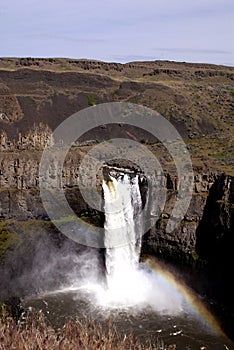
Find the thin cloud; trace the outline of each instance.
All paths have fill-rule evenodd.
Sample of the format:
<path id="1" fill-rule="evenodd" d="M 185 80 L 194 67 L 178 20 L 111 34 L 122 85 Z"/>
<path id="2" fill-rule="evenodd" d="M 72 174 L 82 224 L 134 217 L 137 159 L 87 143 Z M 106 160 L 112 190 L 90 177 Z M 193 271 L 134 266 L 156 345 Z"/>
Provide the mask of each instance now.
<path id="1" fill-rule="evenodd" d="M 114 60 L 120 62 L 140 61 L 143 61 L 156 60 L 156 58 L 155 56 L 139 55 L 121 55 L 117 56 L 113 55 L 114 56 L 109 56 L 109 59 Z"/>
<path id="2" fill-rule="evenodd" d="M 212 55 L 216 54 L 229 55 L 233 53 L 231 51 L 212 49 L 208 49 L 190 48 L 155 48 L 152 50 L 156 51 L 160 51 L 176 53 L 183 53 L 204 54 L 208 54 Z"/>
<path id="3" fill-rule="evenodd" d="M 24 36 L 26 37 L 41 40 L 47 40 L 66 41 L 78 42 L 89 43 L 102 43 L 106 42 L 106 39 L 100 38 L 81 37 L 64 36 L 56 35 L 50 34 L 52 35 L 43 34 L 45 35 L 37 34 L 33 34 L 29 35 Z"/>

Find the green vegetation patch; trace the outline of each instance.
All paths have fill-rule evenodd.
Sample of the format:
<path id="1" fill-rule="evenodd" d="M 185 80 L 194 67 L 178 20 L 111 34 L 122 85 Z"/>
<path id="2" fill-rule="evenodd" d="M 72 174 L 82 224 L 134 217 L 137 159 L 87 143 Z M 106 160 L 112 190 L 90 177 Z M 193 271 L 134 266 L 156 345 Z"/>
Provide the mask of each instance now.
<path id="1" fill-rule="evenodd" d="M 7 223 L 4 223 L 1 219 L 0 224 L 0 256 L 2 256 L 7 250 L 8 249 L 14 246 L 17 242 L 18 238 L 17 234 L 13 231 L 12 227 Z"/>
<path id="2" fill-rule="evenodd" d="M 191 254 L 194 261 L 198 261 L 199 257 L 199 256 L 196 251 L 193 251 Z"/>
<path id="3" fill-rule="evenodd" d="M 89 106 L 93 106 L 97 103 L 96 102 L 97 97 L 92 93 L 91 93 L 87 96 L 88 100 L 88 104 Z"/>

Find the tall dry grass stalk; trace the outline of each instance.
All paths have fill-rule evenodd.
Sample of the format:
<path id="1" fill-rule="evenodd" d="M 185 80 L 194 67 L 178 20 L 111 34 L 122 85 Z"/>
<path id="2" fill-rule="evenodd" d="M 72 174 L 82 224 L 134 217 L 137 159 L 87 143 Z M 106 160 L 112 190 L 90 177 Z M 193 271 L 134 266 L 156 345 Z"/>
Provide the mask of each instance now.
<path id="1" fill-rule="evenodd" d="M 111 321 L 107 321 L 104 325 L 91 321 L 83 322 L 71 320 L 66 323 L 62 329 L 56 330 L 47 324 L 44 316 L 32 310 L 25 318 L 23 322 L 17 322 L 11 317 L 10 317 L 3 308 L 2 316 L 0 320 L 0 350 L 87 350 L 159 350 L 176 349 L 176 347 L 169 346 L 169 347 L 164 346 L 163 341 L 156 337 L 155 340 L 144 344 L 131 333 L 126 335 L 120 334 L 115 326 Z"/>

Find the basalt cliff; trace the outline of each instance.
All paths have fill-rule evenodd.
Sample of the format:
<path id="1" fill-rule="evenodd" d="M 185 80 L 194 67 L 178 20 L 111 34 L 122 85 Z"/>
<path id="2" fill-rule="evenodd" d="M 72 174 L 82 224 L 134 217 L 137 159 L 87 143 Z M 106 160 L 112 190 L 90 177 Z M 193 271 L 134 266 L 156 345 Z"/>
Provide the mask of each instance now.
<path id="1" fill-rule="evenodd" d="M 130 138 L 140 143 L 149 149 L 161 163 L 163 171 L 157 175 L 167 190 L 166 204 L 156 224 L 144 235 L 142 255 L 153 255 L 181 268 L 195 288 L 234 312 L 232 305 L 233 288 L 230 283 L 233 262 L 234 226 L 234 68 L 204 64 L 177 63 L 164 61 L 144 62 L 135 62 L 123 64 L 84 60 L 20 58 L 1 58 L 0 64 L 0 248 L 2 259 L 16 246 L 19 236 L 30 234 L 36 230 L 51 233 L 56 231 L 44 208 L 40 197 L 39 182 L 39 168 L 42 153 L 46 144 L 51 141 L 51 134 L 60 123 L 74 113 L 88 107 L 107 102 L 130 102 L 148 107 L 158 112 L 173 124 L 183 138 L 191 157 L 194 174 L 193 194 L 189 208 L 179 226 L 172 233 L 167 233 L 165 228 L 171 214 L 178 193 L 177 182 L 177 175 L 170 156 L 165 148 L 149 133 L 131 126 L 115 125 L 102 125 L 89 131 L 78 140 L 70 150 L 64 162 L 62 184 L 68 201 L 76 214 L 93 225 L 100 225 L 103 219 L 99 212 L 89 207 L 82 197 L 78 185 L 79 166 L 82 159 L 93 146 L 116 137 Z M 52 182 L 59 164 L 55 162 L 51 166 L 51 172 L 48 177 Z M 129 168 L 129 164 L 120 159 L 116 159 L 114 165 L 121 168 Z M 99 187 L 101 179 L 100 173 L 96 178 Z"/>

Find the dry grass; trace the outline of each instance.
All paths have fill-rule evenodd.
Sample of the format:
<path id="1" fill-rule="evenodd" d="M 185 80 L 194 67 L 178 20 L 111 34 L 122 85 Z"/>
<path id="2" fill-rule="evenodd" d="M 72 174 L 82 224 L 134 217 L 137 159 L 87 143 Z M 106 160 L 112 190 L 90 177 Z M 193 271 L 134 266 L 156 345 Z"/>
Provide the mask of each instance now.
<path id="1" fill-rule="evenodd" d="M 172 344 L 168 347 L 164 346 L 163 341 L 157 338 L 152 342 L 144 345 L 131 333 L 127 335 L 120 335 L 115 326 L 109 320 L 104 326 L 97 323 L 91 322 L 68 321 L 62 329 L 56 330 L 48 326 L 42 314 L 37 314 L 33 311 L 28 315 L 24 323 L 17 322 L 12 318 L 8 316 L 4 310 L 0 322 L 0 350 L 55 350 L 73 350 L 77 349 L 88 350 L 123 350 L 144 350 L 158 350 L 177 349 Z"/>

